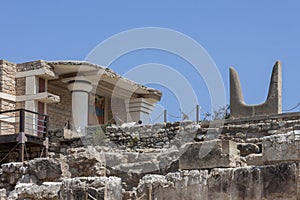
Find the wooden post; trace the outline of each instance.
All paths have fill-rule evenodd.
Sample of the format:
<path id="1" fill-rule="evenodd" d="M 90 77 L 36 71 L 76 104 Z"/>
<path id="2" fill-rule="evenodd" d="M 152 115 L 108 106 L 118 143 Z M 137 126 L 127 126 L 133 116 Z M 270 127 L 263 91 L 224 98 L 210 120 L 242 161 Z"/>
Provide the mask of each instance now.
<path id="1" fill-rule="evenodd" d="M 164 121 L 166 124 L 167 120 L 167 110 L 164 110 Z"/>
<path id="2" fill-rule="evenodd" d="M 152 185 L 150 185 L 148 189 L 148 200 L 152 200 Z"/>
<path id="3" fill-rule="evenodd" d="M 199 123 L 199 105 L 197 105 L 196 108 L 196 123 Z"/>
<path id="4" fill-rule="evenodd" d="M 88 200 L 88 194 L 85 190 L 85 200 Z"/>
<path id="5" fill-rule="evenodd" d="M 19 143 L 19 162 L 24 162 L 25 147 L 25 144 L 23 143 Z"/>

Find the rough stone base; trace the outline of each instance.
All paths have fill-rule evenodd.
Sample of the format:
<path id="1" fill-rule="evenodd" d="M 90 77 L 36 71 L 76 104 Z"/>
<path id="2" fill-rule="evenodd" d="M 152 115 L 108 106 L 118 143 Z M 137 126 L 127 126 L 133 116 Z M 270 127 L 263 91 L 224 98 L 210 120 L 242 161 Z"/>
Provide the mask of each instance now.
<path id="1" fill-rule="evenodd" d="M 184 199 L 195 200 L 205 200 L 209 199 L 228 200 L 243 200 L 274 199 L 295 200 L 300 198 L 298 193 L 299 179 L 298 177 L 299 173 L 297 164 L 280 164 L 282 165 L 277 165 L 258 167 L 250 167 L 223 169 L 213 169 L 209 174 L 209 170 L 199 170 L 183 171 L 174 173 L 170 173 L 165 176 L 159 175 L 147 175 L 141 180 L 137 190 L 137 196 L 139 200 L 158 199 L 165 199 L 180 200 Z"/>
<path id="2" fill-rule="evenodd" d="M 60 198 L 58 199 L 72 199 L 76 200 L 89 199 L 102 199 L 117 200 L 121 200 L 122 198 L 122 190 L 121 179 L 116 177 L 83 177 L 79 178 L 67 179 L 63 180 L 62 187 L 60 193 Z"/>
<path id="3" fill-rule="evenodd" d="M 46 182 L 41 185 L 31 184 L 33 183 L 25 184 L 18 184 L 15 189 L 10 194 L 8 198 L 10 200 L 29 199 L 38 200 L 40 199 L 57 200 L 61 185 L 61 183 L 57 182 Z"/>
<path id="4" fill-rule="evenodd" d="M 239 161 L 239 157 L 236 143 L 231 141 L 211 140 L 212 141 L 202 142 L 187 143 L 184 148 L 187 148 L 179 159 L 179 169 L 209 169 L 221 167 L 221 168 L 236 167 Z"/>

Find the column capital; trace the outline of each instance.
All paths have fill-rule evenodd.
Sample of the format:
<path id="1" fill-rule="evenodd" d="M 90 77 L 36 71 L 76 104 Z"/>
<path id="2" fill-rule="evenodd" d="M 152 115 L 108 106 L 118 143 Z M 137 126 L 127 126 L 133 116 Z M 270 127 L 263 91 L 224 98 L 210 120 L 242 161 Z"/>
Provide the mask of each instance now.
<path id="1" fill-rule="evenodd" d="M 61 81 L 67 83 L 68 83 L 68 87 L 69 91 L 74 92 L 79 91 L 89 93 L 92 89 L 93 87 L 91 82 L 85 78 L 83 77 L 73 77 L 71 78 L 66 78 Z"/>

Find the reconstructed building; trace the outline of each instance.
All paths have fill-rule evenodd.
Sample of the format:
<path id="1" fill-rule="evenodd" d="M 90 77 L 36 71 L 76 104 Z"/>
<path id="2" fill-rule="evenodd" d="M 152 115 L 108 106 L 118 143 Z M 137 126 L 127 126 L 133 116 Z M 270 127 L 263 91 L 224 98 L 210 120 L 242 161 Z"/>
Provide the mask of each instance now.
<path id="1" fill-rule="evenodd" d="M 34 141 L 39 145 L 43 145 L 47 148 L 47 129 L 56 129 L 66 128 L 71 129 L 84 135 L 86 127 L 95 125 L 111 123 L 121 124 L 128 122 L 138 122 L 147 123 L 151 111 L 155 103 L 159 101 L 162 95 L 160 91 L 138 84 L 122 77 L 114 72 L 110 69 L 91 63 L 80 61 L 58 61 L 52 62 L 40 60 L 18 64 L 10 62 L 4 60 L 0 60 L 0 141 L 2 147 L 10 142 L 15 144 L 16 140 L 23 145 L 27 139 L 29 143 Z"/>

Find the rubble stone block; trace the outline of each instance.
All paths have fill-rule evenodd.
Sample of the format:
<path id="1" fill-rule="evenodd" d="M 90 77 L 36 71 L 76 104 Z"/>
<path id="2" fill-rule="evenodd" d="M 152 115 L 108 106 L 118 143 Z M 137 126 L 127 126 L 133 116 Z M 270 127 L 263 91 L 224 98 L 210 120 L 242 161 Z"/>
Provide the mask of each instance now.
<path id="1" fill-rule="evenodd" d="M 252 154 L 247 156 L 246 157 L 246 162 L 248 166 L 261 166 L 263 165 L 262 154 Z"/>
<path id="2" fill-rule="evenodd" d="M 44 183 L 40 185 L 32 184 L 33 183 L 25 184 L 18 184 L 15 188 L 9 195 L 8 199 L 10 200 L 29 199 L 37 200 L 41 199 L 56 200 L 60 199 L 58 197 L 61 186 L 61 182 L 44 182 Z"/>
<path id="3" fill-rule="evenodd" d="M 31 174 L 37 177 L 37 179 L 38 179 L 42 181 L 54 181 L 58 180 L 61 176 L 62 172 L 60 163 L 56 160 L 52 158 L 36 158 L 28 163 L 29 167 L 30 174 Z"/>
<path id="4" fill-rule="evenodd" d="M 0 189 L 0 200 L 6 200 L 7 198 L 6 193 L 6 189 L 2 188 L 4 189 Z"/>
<path id="5" fill-rule="evenodd" d="M 198 200 L 204 200 L 208 199 L 208 188 L 207 184 L 208 172 L 207 170 L 192 170 L 190 171 L 185 171 L 170 173 L 165 176 L 159 175 L 147 175 L 142 178 L 137 188 L 137 199 L 145 200 L 152 199 L 166 199 L 179 200 L 183 199 Z"/>
<path id="6" fill-rule="evenodd" d="M 59 199 L 72 199 L 76 200 L 87 199 L 99 199 L 122 200 L 122 186 L 121 179 L 117 177 L 76 177 L 78 178 L 65 179 L 63 180 L 61 189 L 60 190 Z"/>
<path id="7" fill-rule="evenodd" d="M 210 140 L 212 141 L 199 142 L 187 143 L 184 148 L 186 149 L 179 159 L 179 169 L 210 169 L 220 167 L 225 168 L 232 167 L 236 167 L 238 162 L 241 161 L 239 157 L 236 143 L 232 141 Z"/>
<path id="8" fill-rule="evenodd" d="M 3 173 L 13 173 L 18 170 L 19 170 L 19 168 L 24 164 L 20 162 L 13 162 L 11 163 L 6 163 L 1 165 L 1 166 Z"/>

